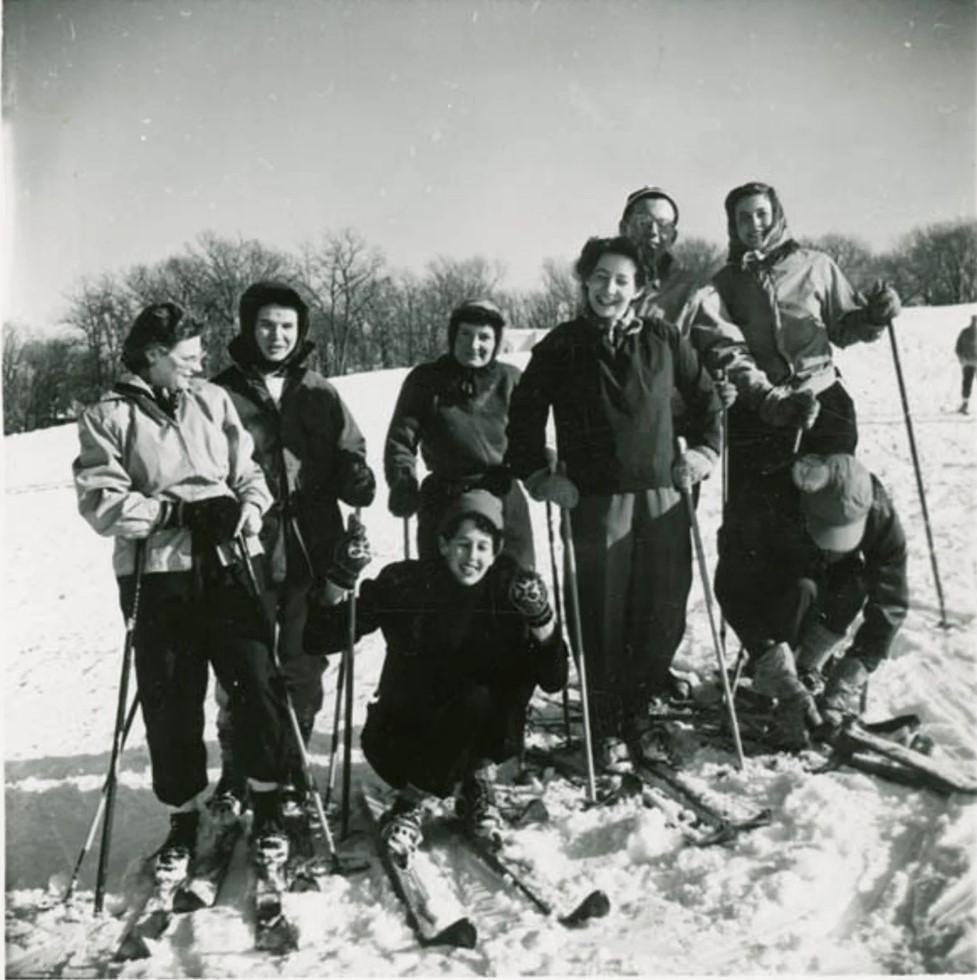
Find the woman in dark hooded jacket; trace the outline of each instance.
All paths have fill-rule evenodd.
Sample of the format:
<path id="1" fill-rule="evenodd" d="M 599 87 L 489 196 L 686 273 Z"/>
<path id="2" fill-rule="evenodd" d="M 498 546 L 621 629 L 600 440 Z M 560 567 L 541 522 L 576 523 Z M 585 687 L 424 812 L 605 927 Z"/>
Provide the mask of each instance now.
<path id="1" fill-rule="evenodd" d="M 279 282 L 256 282 L 245 291 L 239 302 L 240 333 L 228 346 L 233 363 L 213 380 L 228 391 L 255 445 L 254 457 L 262 469 L 275 501 L 264 519 L 261 536 L 267 559 L 268 602 L 279 628 L 278 652 L 303 736 L 307 744 L 323 700 L 321 675 L 324 664 L 303 655 L 301 641 L 310 589 L 324 578 L 334 544 L 343 531 L 339 500 L 353 507 L 369 506 L 375 494 L 375 479 L 365 459 L 365 440 L 336 389 L 324 376 L 306 365 L 314 346 L 308 341 L 309 321 L 307 306 L 294 288 Z M 232 724 L 226 710 L 217 721 L 224 763 L 220 791 L 240 800 L 240 782 L 228 751 Z M 291 766 L 296 783 L 300 780 L 297 752 Z"/>
<path id="2" fill-rule="evenodd" d="M 536 565 L 527 497 L 502 463 L 507 446 L 506 431 L 510 398 L 521 373 L 517 367 L 497 361 L 505 320 L 499 308 L 487 299 L 465 301 L 451 313 L 448 328 L 448 353 L 412 369 L 405 379 L 388 430 L 384 454 L 385 475 L 390 490 L 389 509 L 394 516 L 404 518 L 417 514 L 417 545 L 419 558 L 432 558 L 438 555 L 437 528 L 447 508 L 463 491 L 485 488 L 503 500 L 505 523 L 503 551 L 528 569 Z M 429 472 L 420 487 L 416 471 L 418 450 Z"/>

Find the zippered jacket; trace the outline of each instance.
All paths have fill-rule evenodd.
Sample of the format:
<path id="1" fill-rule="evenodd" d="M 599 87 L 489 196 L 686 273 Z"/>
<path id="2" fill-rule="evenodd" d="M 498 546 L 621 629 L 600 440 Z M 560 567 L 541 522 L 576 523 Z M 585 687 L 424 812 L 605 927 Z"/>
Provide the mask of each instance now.
<path id="1" fill-rule="evenodd" d="M 303 366 L 313 348 L 309 343 L 287 367 L 280 401 L 277 405 L 266 388 L 261 373 L 247 361 L 247 352 L 239 336 L 228 346 L 235 363 L 215 377 L 213 382 L 229 393 L 246 429 L 254 439 L 254 456 L 265 475 L 274 500 L 265 520 L 260 538 L 269 557 L 272 581 L 283 581 L 287 572 L 290 579 L 321 577 L 330 563 L 332 546 L 342 530 L 342 516 L 337 502 L 339 489 L 351 457 L 366 458 L 365 439 L 335 387 L 322 374 Z M 284 528 L 292 521 L 291 535 Z"/>
<path id="2" fill-rule="evenodd" d="M 134 573 L 136 540 L 146 539 L 145 573 L 187 571 L 193 567 L 191 535 L 187 528 L 158 528 L 164 508 L 161 501 L 198 500 L 221 495 L 233 496 L 266 512 L 272 499 L 260 468 L 252 457 L 254 445 L 226 391 L 208 382 L 194 379 L 187 390 L 177 393 L 173 418 L 157 404 L 150 386 L 137 375 L 125 374 L 96 404 L 84 410 L 78 418 L 80 451 L 72 466 L 79 512 L 99 534 L 115 538 L 113 564 L 116 577 Z M 249 538 L 249 551 L 260 553 L 258 540 Z"/>

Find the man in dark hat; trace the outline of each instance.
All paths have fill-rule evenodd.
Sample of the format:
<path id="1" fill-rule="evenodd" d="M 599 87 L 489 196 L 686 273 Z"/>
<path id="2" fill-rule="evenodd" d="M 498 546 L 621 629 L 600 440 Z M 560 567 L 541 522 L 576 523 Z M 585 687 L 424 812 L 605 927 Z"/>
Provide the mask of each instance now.
<path id="1" fill-rule="evenodd" d="M 859 714 L 861 695 L 869 676 L 887 656 L 892 642 L 907 613 L 906 541 L 898 516 L 882 484 L 853 455 L 803 456 L 792 466 L 792 480 L 799 490 L 801 523 L 795 540 L 783 540 L 779 552 L 755 552 L 753 564 L 740 563 L 734 574 L 717 581 L 717 592 L 728 620 L 756 662 L 753 690 L 777 699 L 785 745 L 796 748 L 806 744 L 810 732 L 824 723 L 830 734 L 847 716 Z M 863 617 L 843 656 L 836 658 L 857 615 Z"/>
<path id="2" fill-rule="evenodd" d="M 467 832 L 492 842 L 501 827 L 493 793 L 494 765 L 516 756 L 521 747 L 528 703 L 536 685 L 551 693 L 561 689 L 567 678 L 567 648 L 557 629 L 543 579 L 500 552 L 503 532 L 503 502 L 484 489 L 463 492 L 448 504 L 438 528 L 438 557 L 392 563 L 360 587 L 355 623 L 357 637 L 381 628 L 388 648 L 374 700 L 370 703 L 362 736 L 363 753 L 378 775 L 398 793 L 380 828 L 393 855 L 405 864 L 420 841 L 424 801 L 428 796 L 447 797 L 457 790 L 456 806 Z M 347 604 L 313 606 L 305 632 L 305 648 L 310 657 L 344 648 L 351 613 Z M 361 528 L 341 539 L 328 578 L 335 585 L 349 589 L 369 557 Z"/>
<path id="3" fill-rule="evenodd" d="M 302 639 L 309 589 L 324 576 L 335 542 L 343 531 L 339 501 L 356 508 L 370 505 L 375 493 L 375 477 L 366 462 L 365 440 L 334 385 L 307 364 L 314 348 L 310 340 L 308 307 L 296 290 L 285 282 L 263 281 L 251 285 L 239 298 L 239 334 L 228 345 L 233 364 L 213 380 L 226 389 L 255 445 L 254 458 L 262 468 L 275 501 L 265 517 L 260 537 L 267 557 L 267 607 L 278 628 L 278 653 L 305 743 L 309 741 L 316 716 L 323 702 L 321 673 L 325 663 L 302 656 Z M 230 751 L 234 722 L 224 707 L 217 718 L 222 754 L 222 775 L 213 804 L 239 810 L 243 804 L 243 786 Z M 290 765 L 292 785 L 285 790 L 285 800 L 304 791 L 297 751 L 293 746 Z"/>

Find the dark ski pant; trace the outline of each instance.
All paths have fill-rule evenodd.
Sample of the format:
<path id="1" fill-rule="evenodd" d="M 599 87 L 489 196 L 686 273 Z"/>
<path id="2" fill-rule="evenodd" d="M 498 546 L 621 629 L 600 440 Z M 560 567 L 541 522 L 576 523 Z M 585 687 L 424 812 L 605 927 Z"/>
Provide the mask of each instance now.
<path id="1" fill-rule="evenodd" d="M 535 569 L 535 553 L 531 521 L 527 499 L 520 485 L 514 480 L 508 492 L 502 499 L 504 523 L 502 553 L 510 555 L 525 569 Z M 417 541 L 418 557 L 423 560 L 439 557 L 438 527 L 449 505 L 462 490 L 461 486 L 451 489 L 436 477 L 429 475 L 422 486 L 417 522 Z"/>
<path id="2" fill-rule="evenodd" d="M 264 624 L 239 566 L 229 569 L 212 569 L 202 584 L 195 584 L 192 572 L 147 573 L 142 579 L 134 638 L 136 683 L 147 735 L 153 774 L 153 788 L 160 802 L 178 807 L 207 787 L 207 756 L 204 738 L 204 704 L 211 665 L 230 696 L 233 712 L 243 723 L 236 725 L 234 751 L 246 775 L 262 781 L 280 781 L 283 762 L 283 740 L 287 735 L 280 685 L 272 675 Z M 121 606 L 126 617 L 132 605 L 135 578 L 128 576 L 119 580 Z"/>
<path id="3" fill-rule="evenodd" d="M 394 789 L 402 789 L 408 784 L 441 797 L 451 795 L 456 784 L 484 762 L 502 762 L 515 756 L 521 749 L 526 708 L 532 693 L 532 686 L 500 688 L 472 681 L 460 684 L 452 695 L 431 706 L 423 716 L 400 717 L 393 713 L 380 701 L 370 703 L 360 743 L 366 759 L 377 774 Z"/>
<path id="4" fill-rule="evenodd" d="M 962 398 L 967 401 L 971 396 L 975 375 L 977 372 L 977 365 L 973 364 L 962 364 Z"/>
<path id="5" fill-rule="evenodd" d="M 685 631 L 687 603 L 692 579 L 692 554 L 688 516 L 680 494 L 672 487 L 629 493 L 583 497 L 571 514 L 592 729 L 595 737 L 620 734 L 621 725 L 635 715 L 645 716 L 650 698 L 668 689 L 669 669 Z"/>
<path id="6" fill-rule="evenodd" d="M 302 644 L 302 634 L 307 620 L 310 582 L 296 584 L 284 583 L 264 590 L 264 602 L 267 616 L 277 624 L 276 650 L 282 669 L 282 676 L 293 705 L 304 743 L 308 747 L 316 718 L 323 705 L 324 697 L 322 676 L 327 663 L 325 658 L 305 656 Z M 214 690 L 218 705 L 217 730 L 221 749 L 223 774 L 240 787 L 246 775 L 236 761 L 235 744 L 235 718 L 231 700 L 219 678 Z M 301 762 L 290 726 L 285 739 L 287 778 L 296 785 L 302 785 Z"/>

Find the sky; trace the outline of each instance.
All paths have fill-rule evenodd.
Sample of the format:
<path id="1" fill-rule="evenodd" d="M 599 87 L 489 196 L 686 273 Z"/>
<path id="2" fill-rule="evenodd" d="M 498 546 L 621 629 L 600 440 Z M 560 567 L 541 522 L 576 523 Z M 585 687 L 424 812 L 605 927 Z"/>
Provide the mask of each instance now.
<path id="1" fill-rule="evenodd" d="M 975 215 L 976 4 L 938 0 L 313 0 L 5 0 L 3 12 L 4 318 L 41 329 L 55 322 L 79 279 L 178 254 L 205 229 L 289 249 L 347 226 L 355 229 L 396 268 L 419 271 L 437 255 L 460 259 L 478 255 L 505 263 L 507 288 L 533 288 L 545 257 L 573 257 L 589 234 L 613 233 L 627 193 L 648 183 L 666 187 L 680 202 L 680 232 L 725 244 L 724 195 L 735 185 L 758 178 L 776 186 L 795 236 L 851 233 L 881 251 L 917 225 Z"/>

